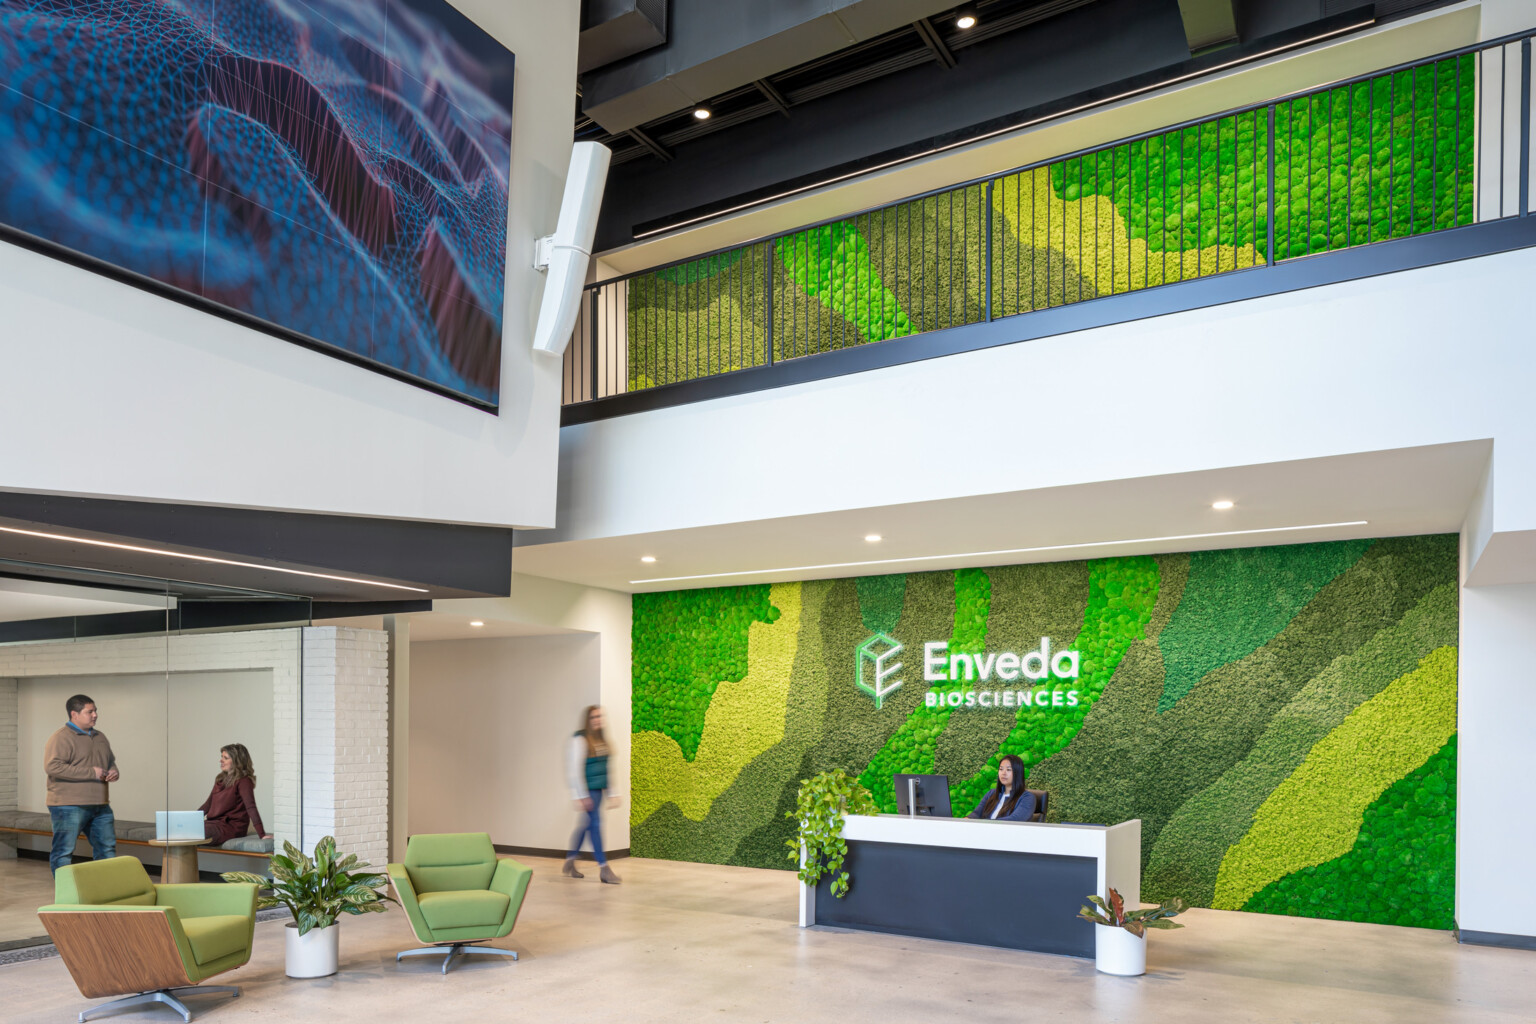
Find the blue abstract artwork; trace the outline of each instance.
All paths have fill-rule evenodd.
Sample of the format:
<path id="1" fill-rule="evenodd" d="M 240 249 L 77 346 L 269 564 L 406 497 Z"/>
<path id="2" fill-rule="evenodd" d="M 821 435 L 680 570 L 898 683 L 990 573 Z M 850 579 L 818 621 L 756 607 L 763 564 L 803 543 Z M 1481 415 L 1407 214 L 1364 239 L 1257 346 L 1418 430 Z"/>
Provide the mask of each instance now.
<path id="1" fill-rule="evenodd" d="M 441 0 L 0 0 L 0 222 L 10 234 L 148 279 L 195 304 L 208 302 L 283 336 L 329 348 L 481 405 L 495 406 L 500 384 L 514 55 Z"/>

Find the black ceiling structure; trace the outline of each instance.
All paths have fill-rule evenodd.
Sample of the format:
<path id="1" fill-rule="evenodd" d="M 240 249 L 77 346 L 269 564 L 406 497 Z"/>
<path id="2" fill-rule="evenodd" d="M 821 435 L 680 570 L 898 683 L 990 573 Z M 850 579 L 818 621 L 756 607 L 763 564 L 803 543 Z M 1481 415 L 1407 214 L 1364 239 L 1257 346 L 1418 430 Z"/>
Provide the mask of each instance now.
<path id="1" fill-rule="evenodd" d="M 236 606 L 247 605 L 246 615 L 285 602 L 305 602 L 333 617 L 426 609 L 434 599 L 504 596 L 510 592 L 513 530 L 411 521 L 0 491 L 0 576 L 156 593 L 166 589 L 182 607 L 223 605 L 225 612 L 208 612 L 202 625 L 213 625 L 220 614 L 233 621 Z"/>
<path id="2" fill-rule="evenodd" d="M 775 0 L 733 0 L 730 18 L 706 0 L 673 0 L 666 43 L 582 74 L 574 137 L 603 143 L 615 151 L 595 247 L 601 250 L 918 157 L 1060 113 L 1348 32 L 1453 0 L 1034 0 L 986 0 L 940 9 L 887 32 L 796 61 L 793 33 L 782 31 L 782 15 L 755 12 Z M 709 53 L 697 23 L 731 38 L 714 48 L 742 54 L 743 76 L 777 56 L 783 66 L 631 125 L 635 113 L 653 108 L 669 82 L 695 89 L 700 82 L 729 80 L 728 70 L 688 67 L 690 56 Z M 781 30 L 776 38 L 758 43 L 742 37 L 743 23 Z M 819 7 L 857 7 L 855 0 L 828 0 Z M 957 19 L 963 12 L 977 18 L 973 26 L 961 29 Z M 640 98 L 626 105 L 626 88 Z"/>
<path id="3" fill-rule="evenodd" d="M 609 132 L 578 108 L 575 137 L 578 141 L 598 141 L 613 150 L 613 166 L 650 155 L 663 160 L 672 160 L 672 147 L 774 114 L 789 118 L 794 107 L 906 69 L 934 63 L 949 69 L 956 67 L 958 52 L 1072 9 L 1089 6 L 1098 0 L 984 0 L 974 7 L 986 16 L 970 29 L 956 28 L 956 8 L 931 17 L 924 17 L 903 28 L 763 78 L 707 100 L 708 119 L 694 117 L 694 108 L 682 108 L 667 116 L 621 132 Z"/>

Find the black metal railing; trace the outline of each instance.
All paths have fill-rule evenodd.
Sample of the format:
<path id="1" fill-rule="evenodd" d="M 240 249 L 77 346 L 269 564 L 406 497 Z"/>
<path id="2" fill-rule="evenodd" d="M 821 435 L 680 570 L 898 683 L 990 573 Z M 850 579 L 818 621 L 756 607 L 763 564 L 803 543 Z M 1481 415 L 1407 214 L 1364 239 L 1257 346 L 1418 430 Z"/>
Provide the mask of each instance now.
<path id="1" fill-rule="evenodd" d="M 1530 33 L 1486 42 L 1285 98 L 1170 127 L 721 251 L 588 286 L 564 367 L 563 403 L 584 403 L 858 346 L 1242 270 L 1267 267 L 1317 254 L 1530 213 L 1531 43 Z"/>

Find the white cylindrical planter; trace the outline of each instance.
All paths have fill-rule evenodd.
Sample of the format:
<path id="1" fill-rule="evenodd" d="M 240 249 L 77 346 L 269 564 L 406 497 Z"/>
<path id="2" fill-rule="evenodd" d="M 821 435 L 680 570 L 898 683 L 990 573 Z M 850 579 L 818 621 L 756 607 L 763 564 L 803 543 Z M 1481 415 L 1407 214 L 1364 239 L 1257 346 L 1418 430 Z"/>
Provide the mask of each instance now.
<path id="1" fill-rule="evenodd" d="M 1123 928 L 1100 925 L 1095 925 L 1096 939 L 1096 966 L 1099 972 L 1123 976 L 1138 976 L 1145 973 L 1146 938 L 1137 936 Z"/>
<path id="2" fill-rule="evenodd" d="M 296 923 L 289 922 L 286 926 L 286 975 L 295 978 L 312 978 L 329 976 L 337 972 L 338 961 L 338 941 L 339 927 L 335 924 L 325 928 L 316 928 L 301 936 Z"/>

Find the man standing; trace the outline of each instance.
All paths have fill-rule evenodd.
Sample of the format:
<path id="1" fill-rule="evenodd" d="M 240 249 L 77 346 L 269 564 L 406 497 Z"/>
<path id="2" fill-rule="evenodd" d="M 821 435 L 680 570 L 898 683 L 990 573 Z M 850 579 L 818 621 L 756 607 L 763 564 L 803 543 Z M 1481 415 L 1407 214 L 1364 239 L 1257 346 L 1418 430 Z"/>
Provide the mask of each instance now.
<path id="1" fill-rule="evenodd" d="M 66 703 L 68 722 L 48 738 L 45 748 L 46 798 L 53 829 L 50 865 L 52 871 L 70 863 L 78 837 L 83 830 L 88 836 L 95 860 L 115 857 L 115 823 L 108 796 L 108 784 L 119 778 L 112 749 L 106 736 L 94 728 L 98 715 L 94 701 L 86 695 L 74 695 Z"/>

